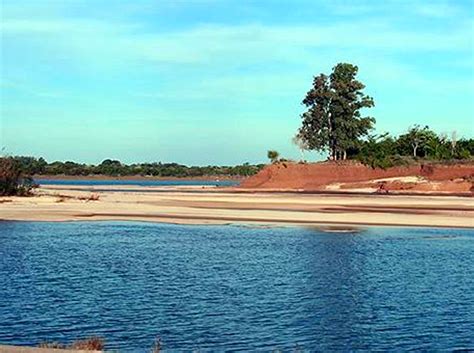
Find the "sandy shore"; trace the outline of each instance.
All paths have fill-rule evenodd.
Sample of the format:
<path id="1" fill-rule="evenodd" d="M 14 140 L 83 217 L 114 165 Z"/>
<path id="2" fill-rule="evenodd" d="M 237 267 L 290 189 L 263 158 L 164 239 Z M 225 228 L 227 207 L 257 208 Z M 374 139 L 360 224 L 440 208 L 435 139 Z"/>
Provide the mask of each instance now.
<path id="1" fill-rule="evenodd" d="M 329 195 L 290 193 L 231 192 L 224 189 L 193 187 L 182 188 L 178 187 L 133 187 L 134 193 L 129 186 L 114 186 L 113 190 L 92 192 L 86 188 L 66 186 L 46 186 L 36 190 L 37 196 L 25 198 L 0 197 L 0 220 L 42 221 L 113 220 L 130 220 L 193 224 L 224 224 L 233 223 L 348 226 L 376 225 L 399 226 L 474 227 L 474 199 L 469 197 L 439 196 L 430 196 L 338 195 Z"/>

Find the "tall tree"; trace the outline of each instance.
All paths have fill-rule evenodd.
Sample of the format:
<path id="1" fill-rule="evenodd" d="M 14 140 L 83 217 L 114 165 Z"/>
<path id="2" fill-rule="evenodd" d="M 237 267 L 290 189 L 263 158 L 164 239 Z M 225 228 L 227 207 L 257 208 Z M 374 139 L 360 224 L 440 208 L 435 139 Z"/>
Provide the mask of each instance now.
<path id="1" fill-rule="evenodd" d="M 373 99 L 362 92 L 366 86 L 356 79 L 358 67 L 347 63 L 339 63 L 334 67 L 330 76 L 322 74 L 314 78 L 312 87 L 302 102 L 308 109 L 302 116 L 302 125 L 298 132 L 305 141 L 310 149 L 329 152 L 329 158 L 333 160 L 345 159 L 349 148 L 357 147 L 361 138 L 367 134 L 375 122 L 374 117 L 361 117 L 361 109 L 373 107 L 374 103 Z"/>
<path id="2" fill-rule="evenodd" d="M 422 127 L 418 125 L 414 125 L 404 134 L 400 135 L 397 141 L 401 154 L 403 154 L 405 150 L 411 148 L 413 158 L 414 157 L 424 157 L 428 154 L 427 147 L 430 141 L 438 140 L 436 133 L 427 126 Z M 436 144 L 440 144 L 437 141 Z"/>

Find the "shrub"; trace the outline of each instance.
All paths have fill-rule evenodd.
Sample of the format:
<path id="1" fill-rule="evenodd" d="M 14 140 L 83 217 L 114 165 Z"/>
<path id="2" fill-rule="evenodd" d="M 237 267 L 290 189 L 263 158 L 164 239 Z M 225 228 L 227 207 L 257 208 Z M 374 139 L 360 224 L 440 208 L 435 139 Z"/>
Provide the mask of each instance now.
<path id="1" fill-rule="evenodd" d="M 276 151 L 274 150 L 270 150 L 267 152 L 267 156 L 271 161 L 273 163 L 277 162 L 279 157 L 279 153 Z"/>
<path id="2" fill-rule="evenodd" d="M 79 200 L 88 202 L 91 201 L 98 201 L 100 199 L 100 195 L 94 193 L 89 196 L 79 196 L 78 198 Z"/>
<path id="3" fill-rule="evenodd" d="M 31 195 L 32 189 L 37 186 L 34 182 L 32 178 L 27 176 L 23 176 L 21 170 L 17 161 L 12 158 L 8 157 L 0 157 L 0 196 L 26 196 Z"/>
<path id="4" fill-rule="evenodd" d="M 75 341 L 70 345 L 70 349 L 77 350 L 91 350 L 100 351 L 104 349 L 104 341 L 103 339 L 99 337 L 94 336 L 84 339 Z"/>
<path id="5" fill-rule="evenodd" d="M 69 345 L 67 345 L 57 342 L 42 342 L 37 346 L 41 348 L 58 349 L 79 350 L 99 351 L 103 351 L 105 345 L 103 339 L 99 337 L 94 336 L 80 340 L 76 340 Z"/>
<path id="6" fill-rule="evenodd" d="M 67 349 L 66 345 L 63 344 L 58 342 L 43 342 L 38 345 L 39 348 L 56 349 Z"/>

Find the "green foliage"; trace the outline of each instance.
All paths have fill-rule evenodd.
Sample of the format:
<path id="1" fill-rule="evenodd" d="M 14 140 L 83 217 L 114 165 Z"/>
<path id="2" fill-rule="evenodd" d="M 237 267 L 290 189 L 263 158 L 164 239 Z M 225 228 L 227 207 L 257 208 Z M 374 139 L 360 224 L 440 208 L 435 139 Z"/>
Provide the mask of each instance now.
<path id="1" fill-rule="evenodd" d="M 358 67 L 347 63 L 340 63 L 335 66 L 330 76 L 322 74 L 314 78 L 313 86 L 302 102 L 309 109 L 302 116 L 302 126 L 299 130 L 299 134 L 304 140 L 310 149 L 321 151 L 329 150 L 330 159 L 345 159 L 347 151 L 358 147 L 363 137 L 372 129 L 375 119 L 371 117 L 362 117 L 361 109 L 374 107 L 374 100 L 362 92 L 366 86 L 356 79 Z"/>
<path id="2" fill-rule="evenodd" d="M 355 157 L 363 163 L 372 167 L 373 168 L 381 168 L 385 169 L 394 165 L 394 158 L 396 150 L 396 141 L 392 137 L 387 134 L 377 136 L 369 136 L 367 140 L 360 144 L 360 147 L 356 156 Z"/>
<path id="3" fill-rule="evenodd" d="M 403 155 L 407 155 L 411 152 L 412 157 L 424 157 L 428 156 L 429 152 L 428 146 L 432 140 L 436 140 L 437 136 L 428 126 L 423 127 L 423 128 L 418 125 L 414 125 L 404 134 L 400 135 L 397 141 L 398 143 L 398 152 Z"/>
<path id="4" fill-rule="evenodd" d="M 461 139 L 457 142 L 456 147 L 456 153 L 457 153 L 459 157 L 457 158 L 464 158 L 460 156 L 468 156 L 466 155 L 474 156 L 474 139 Z"/>
<path id="5" fill-rule="evenodd" d="M 32 177 L 24 176 L 24 168 L 17 159 L 9 157 L 0 157 L 0 196 L 27 196 L 31 194 L 32 189 L 36 186 L 33 181 Z"/>
<path id="6" fill-rule="evenodd" d="M 455 158 L 455 154 L 449 141 L 443 136 L 437 136 L 434 132 L 433 134 L 435 135 L 428 138 L 425 144 L 424 148 L 425 156 L 437 160 L 447 160 Z"/>
<path id="7" fill-rule="evenodd" d="M 273 163 L 277 162 L 279 157 L 279 153 L 277 151 L 273 150 L 269 150 L 267 153 L 267 156 L 270 160 Z"/>
<path id="8" fill-rule="evenodd" d="M 374 100 L 363 93 L 365 86 L 356 79 L 358 67 L 344 62 L 335 66 L 329 76 L 322 74 L 313 78 L 313 87 L 307 93 L 302 103 L 307 107 L 307 111 L 302 114 L 302 125 L 293 141 L 298 146 L 302 143 L 302 156 L 305 149 L 310 149 L 320 151 L 329 151 L 329 158 L 333 160 L 353 158 L 373 167 L 387 168 L 393 165 L 408 163 L 410 159 L 423 158 L 433 160 L 468 159 L 474 157 L 474 139 L 461 139 L 457 142 L 455 132 L 449 140 L 446 136 L 436 134 L 427 126 L 414 125 L 405 133 L 396 138 L 387 135 L 366 137 L 368 133 L 373 127 L 375 119 L 371 117 L 362 117 L 361 110 L 365 108 L 370 108 L 374 106 Z"/>
<path id="9" fill-rule="evenodd" d="M 63 162 L 59 161 L 53 162 L 48 164 L 43 158 L 25 157 L 13 157 L 22 172 L 29 175 L 57 175 L 80 176 L 96 175 L 117 176 L 143 176 L 166 177 L 204 177 L 211 176 L 215 177 L 236 176 L 234 177 L 255 175 L 264 166 L 263 164 L 253 165 L 246 163 L 234 166 L 187 166 L 176 163 L 144 163 L 127 165 L 115 160 L 107 159 L 98 165 L 91 165 L 81 164 L 70 161 Z"/>
<path id="10" fill-rule="evenodd" d="M 18 156 L 12 158 L 15 160 L 19 167 L 21 172 L 29 174 L 39 174 L 44 173 L 47 162 L 42 158 L 37 159 L 33 157 Z"/>
<path id="11" fill-rule="evenodd" d="M 450 141 L 445 135 L 438 135 L 427 126 L 420 128 L 417 124 L 405 133 L 396 138 L 386 134 L 378 136 L 369 136 L 366 140 L 361 142 L 358 147 L 349 151 L 349 158 L 354 158 L 374 168 L 387 168 L 396 165 L 405 164 L 420 158 L 432 160 L 438 160 L 469 159 L 474 156 L 474 139 L 463 139 L 456 141 L 453 137 Z"/>
<path id="12" fill-rule="evenodd" d="M 95 168 L 95 172 L 96 174 L 100 174 L 114 176 L 120 176 L 122 172 L 126 172 L 127 169 L 123 167 L 120 161 L 116 160 L 106 159 L 99 165 Z"/>

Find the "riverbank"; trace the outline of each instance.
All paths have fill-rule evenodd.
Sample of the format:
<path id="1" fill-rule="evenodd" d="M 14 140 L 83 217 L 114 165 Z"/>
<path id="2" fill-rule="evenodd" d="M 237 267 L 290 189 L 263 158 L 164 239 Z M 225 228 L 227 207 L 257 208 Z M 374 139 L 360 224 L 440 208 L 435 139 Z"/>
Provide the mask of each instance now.
<path id="1" fill-rule="evenodd" d="M 383 169 L 370 167 L 354 161 L 347 161 L 308 163 L 290 163 L 284 162 L 268 165 L 257 174 L 242 181 L 240 187 L 264 190 L 269 189 L 298 189 L 308 191 L 352 191 L 394 193 L 422 193 L 427 194 L 436 193 L 473 195 L 474 166 L 473 162 L 457 163 L 444 163 L 414 164 Z"/>
<path id="2" fill-rule="evenodd" d="M 113 190 L 103 191 L 86 188 L 62 186 L 44 186 L 36 190 L 36 195 L 32 197 L 0 197 L 0 220 L 35 221 L 125 220 L 161 222 L 185 224 L 222 224 L 235 223 L 322 226 L 404 226 L 459 227 L 474 228 L 474 199 L 469 197 L 355 194 L 317 194 L 266 192 L 232 192 L 233 189 L 224 189 L 209 187 L 143 187 L 114 186 Z"/>
<path id="3" fill-rule="evenodd" d="M 103 351 L 89 350 L 64 349 L 50 348 L 30 347 L 24 346 L 0 345 L 0 353 L 99 353 Z"/>
<path id="4" fill-rule="evenodd" d="M 97 175 L 89 175 L 85 176 L 81 175 L 35 175 L 32 177 L 36 180 L 77 180 L 84 181 L 91 180 L 95 181 L 100 180 L 135 181 L 212 181 L 221 180 L 240 181 L 244 179 L 244 177 L 239 176 L 221 175 L 223 176 L 213 175 L 206 176 L 186 177 L 170 177 L 148 176 L 139 175 L 119 176 Z"/>

